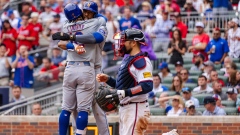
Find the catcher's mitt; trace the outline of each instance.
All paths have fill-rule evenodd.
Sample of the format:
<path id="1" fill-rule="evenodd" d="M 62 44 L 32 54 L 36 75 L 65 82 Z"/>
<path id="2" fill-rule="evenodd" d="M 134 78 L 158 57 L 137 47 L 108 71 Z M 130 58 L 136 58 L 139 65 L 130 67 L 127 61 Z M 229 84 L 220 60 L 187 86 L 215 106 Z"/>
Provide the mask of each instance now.
<path id="1" fill-rule="evenodd" d="M 100 86 L 99 89 L 99 91 L 95 93 L 95 97 L 96 101 L 100 107 L 103 111 L 107 112 L 117 109 L 118 106 L 120 102 L 118 97 L 117 90 L 113 89 L 115 90 L 109 90 L 111 89 L 105 86 Z M 117 95 L 115 96 L 110 97 L 112 98 L 107 98 L 105 97 L 109 95 Z"/>

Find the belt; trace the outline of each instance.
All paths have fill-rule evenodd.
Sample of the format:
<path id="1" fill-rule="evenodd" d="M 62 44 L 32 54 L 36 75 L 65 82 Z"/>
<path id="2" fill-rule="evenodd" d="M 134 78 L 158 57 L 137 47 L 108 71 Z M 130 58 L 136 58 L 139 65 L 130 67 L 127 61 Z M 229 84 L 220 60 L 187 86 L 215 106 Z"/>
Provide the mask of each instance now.
<path id="1" fill-rule="evenodd" d="M 121 107 L 131 104 L 144 103 L 148 102 L 148 100 L 144 100 L 146 101 L 138 102 L 129 102 L 124 104 L 120 104 Z"/>
<path id="2" fill-rule="evenodd" d="M 3 76 L 1 77 L 0 78 L 1 79 L 10 77 L 8 76 Z"/>
<path id="3" fill-rule="evenodd" d="M 70 61 L 66 64 L 69 65 L 79 65 L 84 66 L 82 65 L 87 66 L 91 66 L 90 62 L 88 61 Z"/>

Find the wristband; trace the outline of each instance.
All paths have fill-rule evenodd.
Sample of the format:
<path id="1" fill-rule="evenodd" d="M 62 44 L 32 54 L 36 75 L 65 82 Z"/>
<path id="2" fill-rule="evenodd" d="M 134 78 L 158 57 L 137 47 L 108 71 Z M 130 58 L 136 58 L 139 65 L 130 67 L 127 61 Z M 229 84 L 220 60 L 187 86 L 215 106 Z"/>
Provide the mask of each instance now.
<path id="1" fill-rule="evenodd" d="M 69 50 L 74 49 L 74 45 L 70 42 L 68 44 L 67 42 L 66 48 Z"/>
<path id="2" fill-rule="evenodd" d="M 75 41 L 76 37 L 76 35 L 70 35 L 70 39 L 71 41 Z"/>

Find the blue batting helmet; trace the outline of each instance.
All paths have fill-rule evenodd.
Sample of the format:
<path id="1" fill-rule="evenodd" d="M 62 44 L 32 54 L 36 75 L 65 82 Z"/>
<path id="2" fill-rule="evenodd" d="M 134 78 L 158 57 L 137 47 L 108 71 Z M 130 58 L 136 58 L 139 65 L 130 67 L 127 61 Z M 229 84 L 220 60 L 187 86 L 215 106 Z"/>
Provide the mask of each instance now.
<path id="1" fill-rule="evenodd" d="M 69 21 L 77 20 L 76 19 L 83 15 L 82 10 L 77 6 L 79 5 L 72 3 L 67 4 L 64 8 L 64 12 L 66 17 Z"/>
<path id="2" fill-rule="evenodd" d="M 98 12 L 98 6 L 95 2 L 91 1 L 89 2 L 85 2 L 83 8 L 83 10 L 88 10 L 94 12 L 96 15 Z"/>

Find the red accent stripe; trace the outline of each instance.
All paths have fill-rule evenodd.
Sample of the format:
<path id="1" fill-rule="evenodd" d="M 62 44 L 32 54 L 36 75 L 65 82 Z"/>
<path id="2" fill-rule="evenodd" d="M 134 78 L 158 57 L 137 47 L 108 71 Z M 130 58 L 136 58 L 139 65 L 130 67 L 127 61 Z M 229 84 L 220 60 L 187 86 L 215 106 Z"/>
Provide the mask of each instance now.
<path id="1" fill-rule="evenodd" d="M 136 103 L 136 107 L 135 118 L 132 132 L 132 135 L 134 135 L 134 131 L 137 119 L 137 113 L 138 107 L 138 103 Z"/>

